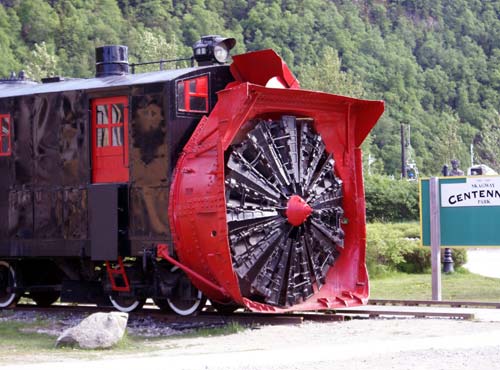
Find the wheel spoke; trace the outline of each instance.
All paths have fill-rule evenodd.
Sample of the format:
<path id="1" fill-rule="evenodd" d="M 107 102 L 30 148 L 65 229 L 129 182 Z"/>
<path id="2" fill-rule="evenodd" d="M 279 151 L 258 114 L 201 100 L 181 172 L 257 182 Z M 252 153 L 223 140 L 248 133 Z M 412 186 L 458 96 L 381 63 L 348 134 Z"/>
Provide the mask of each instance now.
<path id="1" fill-rule="evenodd" d="M 301 126 L 301 148 L 299 152 L 300 156 L 301 184 L 303 189 L 308 189 L 309 186 L 315 172 L 317 170 L 318 164 L 325 155 L 325 146 L 320 136 L 313 133 L 310 128 L 310 124 L 307 122 L 303 122 Z"/>
<path id="2" fill-rule="evenodd" d="M 322 164 L 319 170 L 313 175 L 313 179 L 310 184 L 307 190 L 309 195 L 306 202 L 314 202 L 316 198 L 330 187 L 334 186 L 333 182 L 332 177 L 334 177 L 333 173 L 334 161 L 330 155 Z"/>
<path id="3" fill-rule="evenodd" d="M 302 236 L 297 240 L 293 241 L 293 247 L 291 252 L 290 261 L 287 290 L 287 303 L 291 305 L 303 299 L 304 300 L 310 297 L 313 293 L 311 273 L 307 259 L 307 252 L 303 236 Z"/>
<path id="4" fill-rule="evenodd" d="M 295 117 L 289 116 L 285 116 L 282 121 L 283 123 L 283 128 L 287 137 L 286 144 L 287 144 L 287 148 L 285 152 L 288 154 L 288 160 L 285 164 L 288 171 L 291 176 L 294 180 L 295 184 L 300 184 L 299 163 L 298 136 L 297 127 L 297 123 Z"/>
<path id="5" fill-rule="evenodd" d="M 230 158 L 227 165 L 232 171 L 228 178 L 233 179 L 238 183 L 244 184 L 248 187 L 257 192 L 262 193 L 272 198 L 276 199 L 280 199 L 280 191 L 271 183 L 256 171 L 244 158 L 239 155 L 235 155 Z"/>
<path id="6" fill-rule="evenodd" d="M 343 245 L 344 234 L 340 227 L 340 219 L 342 216 L 343 211 L 339 207 L 336 211 L 330 210 L 323 210 L 319 218 L 315 213 L 311 221 L 312 226 L 323 233 L 325 237 L 329 239 L 337 245 L 342 247 Z"/>
<path id="7" fill-rule="evenodd" d="M 266 159 L 282 186 L 282 189 L 289 189 L 291 182 L 287 172 L 285 171 L 282 163 L 279 157 L 278 151 L 275 145 L 271 134 L 266 126 L 265 122 L 260 122 L 252 132 L 248 135 L 253 145 Z"/>
<path id="8" fill-rule="evenodd" d="M 293 242 L 287 238 L 282 238 L 276 249 L 274 249 L 270 257 L 259 273 L 252 286 L 267 298 L 267 303 L 274 305 L 284 306 L 284 301 L 281 297 L 283 290 L 286 289 L 285 280 L 288 267 L 288 262 L 290 250 Z"/>
<path id="9" fill-rule="evenodd" d="M 257 268 L 262 264 L 262 260 L 271 252 L 273 247 L 282 236 L 282 228 L 286 221 L 274 219 L 248 229 L 240 228 L 238 232 L 231 232 L 229 237 L 231 242 L 234 267 L 240 277 L 251 281 L 250 270 Z"/>

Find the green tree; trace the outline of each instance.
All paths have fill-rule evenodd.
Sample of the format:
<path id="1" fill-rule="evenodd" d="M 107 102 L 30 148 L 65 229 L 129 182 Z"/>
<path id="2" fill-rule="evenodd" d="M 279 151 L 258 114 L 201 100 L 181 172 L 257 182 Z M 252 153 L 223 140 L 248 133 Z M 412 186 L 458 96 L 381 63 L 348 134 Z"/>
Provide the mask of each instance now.
<path id="1" fill-rule="evenodd" d="M 26 67 L 26 76 L 36 81 L 40 81 L 42 78 L 56 75 L 58 72 L 58 58 L 54 54 L 52 50 L 51 51 L 43 41 L 41 44 L 35 44 L 33 49 L 31 53 L 31 57 Z"/>
<path id="2" fill-rule="evenodd" d="M 172 42 L 168 42 L 162 37 L 152 32 L 145 29 L 145 30 L 136 31 L 132 37 L 134 41 L 133 45 L 137 46 L 130 51 L 130 62 L 147 62 L 181 58 L 182 56 L 186 57 L 186 50 L 183 50 L 182 46 L 177 44 L 175 38 Z M 146 72 L 159 70 L 159 65 L 145 65 L 137 67 L 137 72 Z M 165 66 L 165 68 L 172 68 L 177 65 L 170 63 Z M 177 63 L 178 66 L 187 66 L 186 62 Z"/>
<path id="3" fill-rule="evenodd" d="M 22 25 L 22 35 L 24 40 L 29 44 L 48 42 L 52 40 L 57 29 L 59 20 L 55 11 L 47 1 L 39 0 L 21 0 L 19 5 L 17 8 L 17 13 Z"/>
<path id="4" fill-rule="evenodd" d="M 363 96 L 364 90 L 359 80 L 351 72 L 342 71 L 341 61 L 336 51 L 330 47 L 325 47 L 320 60 L 317 64 L 304 66 L 300 71 L 299 76 L 303 87 L 308 89 L 334 93 L 341 95 L 346 95 L 359 98 Z"/>

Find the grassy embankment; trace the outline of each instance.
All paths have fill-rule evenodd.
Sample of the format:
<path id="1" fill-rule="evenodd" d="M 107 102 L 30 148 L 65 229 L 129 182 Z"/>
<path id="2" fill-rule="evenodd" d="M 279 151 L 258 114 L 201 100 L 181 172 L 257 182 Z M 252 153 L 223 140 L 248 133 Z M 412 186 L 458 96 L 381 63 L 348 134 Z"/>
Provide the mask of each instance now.
<path id="1" fill-rule="evenodd" d="M 442 274 L 442 300 L 470 301 L 491 301 L 500 302 L 500 279 L 490 278 L 470 273 L 467 271 L 462 270 L 453 274 Z M 408 274 L 396 272 L 383 277 L 371 280 L 371 293 L 370 297 L 374 299 L 401 299 L 430 300 L 432 297 L 431 274 Z"/>
<path id="2" fill-rule="evenodd" d="M 207 337 L 233 334 L 245 329 L 237 323 L 231 323 L 223 327 L 209 328 L 204 328 L 166 337 L 151 337 L 126 334 L 121 342 L 111 349 L 86 350 L 68 347 L 55 348 L 56 336 L 45 334 L 39 332 L 50 327 L 53 329 L 58 327 L 58 318 L 44 319 L 40 318 L 26 321 L 19 321 L 8 319 L 15 312 L 11 310 L 0 311 L 0 365 L 11 364 L 18 364 L 21 357 L 24 363 L 31 363 L 41 361 L 61 361 L 71 359 L 99 359 L 107 356 L 135 353 L 153 352 L 162 349 L 166 349 L 179 346 L 179 340 L 197 337 Z"/>
<path id="3" fill-rule="evenodd" d="M 429 248 L 420 246 L 420 225 L 416 222 L 406 222 L 404 223 L 372 223 L 367 225 L 367 263 L 371 278 L 371 298 L 377 299 L 405 299 L 428 300 L 432 297 L 430 254 Z M 470 273 L 464 267 L 458 267 L 456 272 L 452 274 L 442 274 L 442 300 L 479 301 L 500 301 L 500 279 L 490 278 Z M 455 250 L 454 259 L 458 266 L 466 262 L 466 255 L 463 250 Z"/>

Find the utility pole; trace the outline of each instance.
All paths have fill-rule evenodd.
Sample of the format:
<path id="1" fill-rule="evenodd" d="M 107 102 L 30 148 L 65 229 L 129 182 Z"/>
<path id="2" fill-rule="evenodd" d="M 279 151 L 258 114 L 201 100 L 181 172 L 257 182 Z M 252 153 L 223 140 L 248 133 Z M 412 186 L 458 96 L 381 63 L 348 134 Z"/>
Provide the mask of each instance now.
<path id="1" fill-rule="evenodd" d="M 401 168 L 401 174 L 402 178 L 406 178 L 406 152 L 405 133 L 404 124 L 401 124 L 400 128 L 401 142 L 401 163 L 402 161 Z"/>

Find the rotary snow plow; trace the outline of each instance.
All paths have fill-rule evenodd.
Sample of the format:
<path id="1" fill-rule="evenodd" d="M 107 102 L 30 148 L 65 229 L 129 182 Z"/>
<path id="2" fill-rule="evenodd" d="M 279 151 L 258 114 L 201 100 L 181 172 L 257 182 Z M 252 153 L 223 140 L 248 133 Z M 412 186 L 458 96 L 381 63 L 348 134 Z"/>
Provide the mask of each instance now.
<path id="1" fill-rule="evenodd" d="M 303 310 L 317 310 L 365 304 L 369 294 L 369 285 L 365 261 L 365 207 L 360 146 L 383 112 L 383 102 L 362 100 L 314 91 L 301 90 L 297 81 L 278 55 L 269 50 L 234 56 L 231 68 L 235 81 L 218 93 L 218 102 L 208 117 L 201 120 L 178 160 L 171 188 L 169 214 L 177 260 L 169 256 L 166 248 L 161 248 L 158 254 L 182 267 L 195 286 L 215 303 L 245 306 L 253 311 L 276 312 Z"/>

